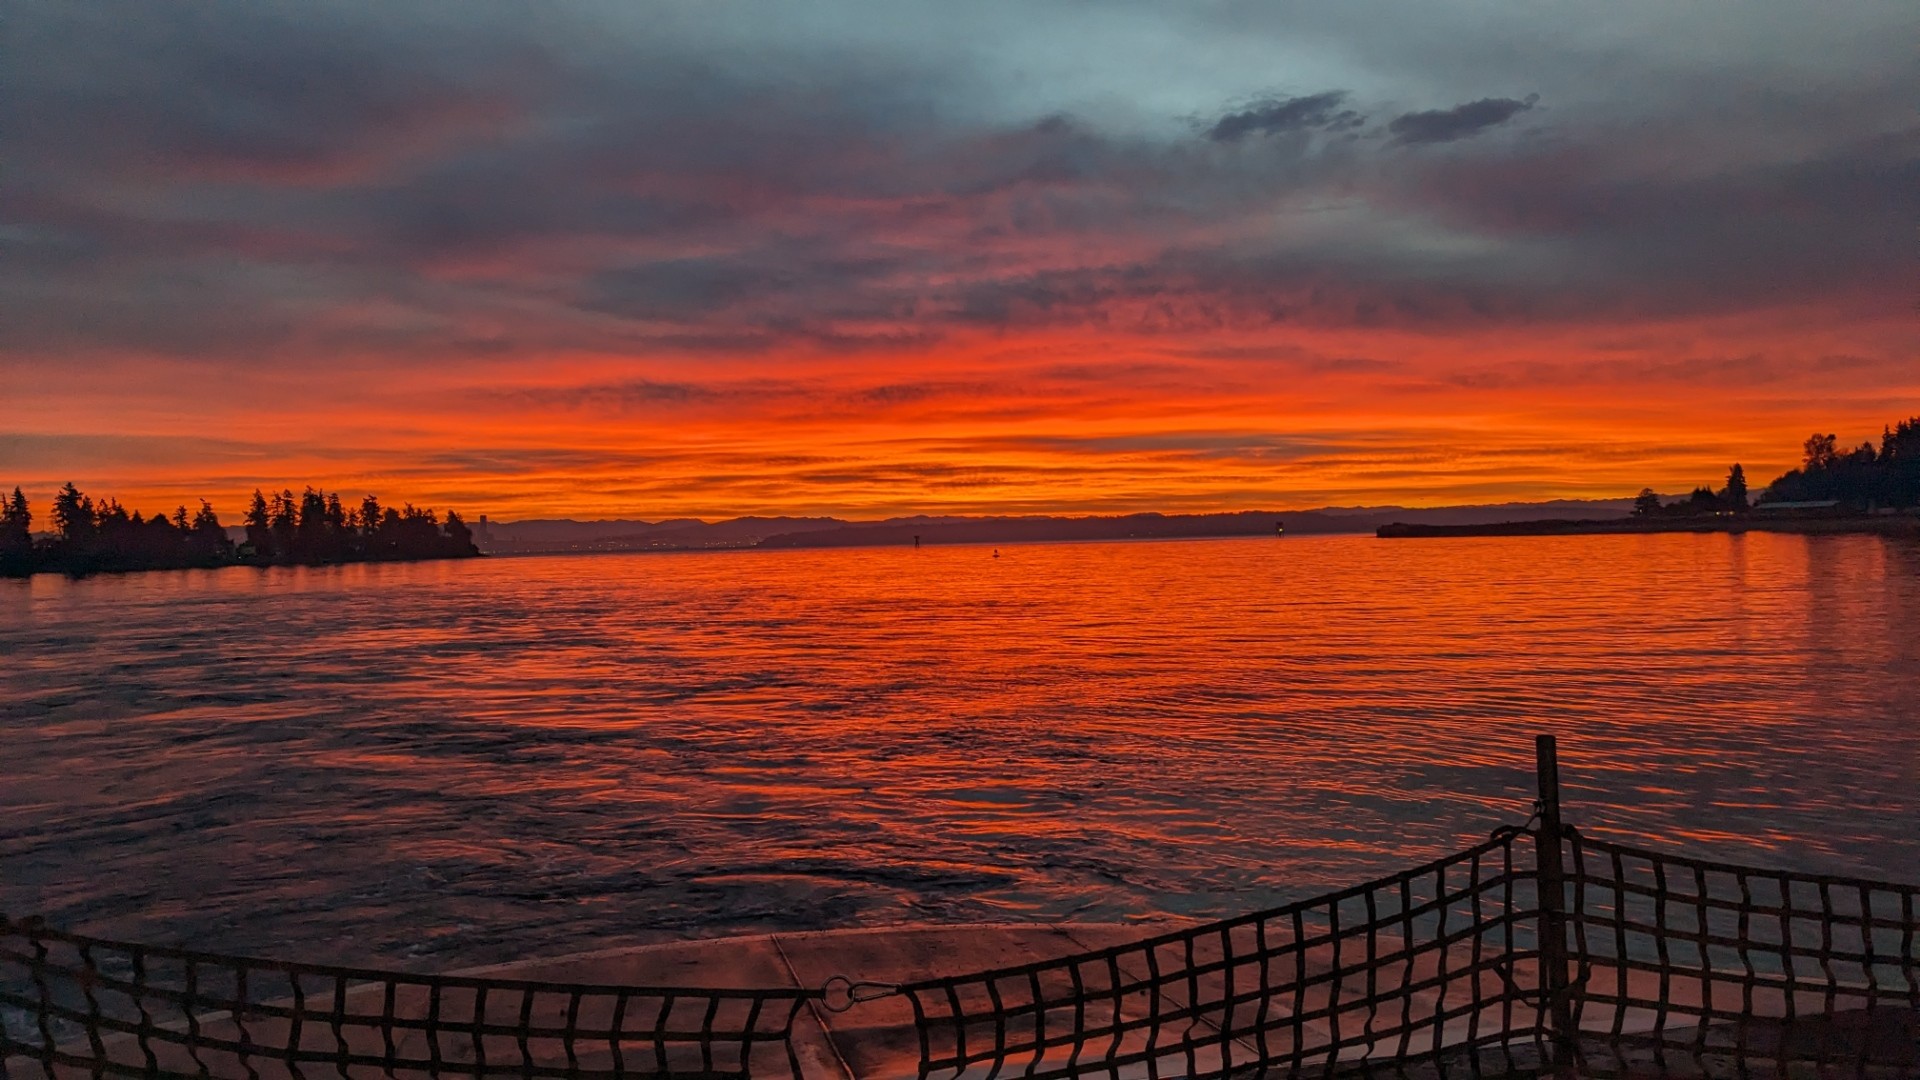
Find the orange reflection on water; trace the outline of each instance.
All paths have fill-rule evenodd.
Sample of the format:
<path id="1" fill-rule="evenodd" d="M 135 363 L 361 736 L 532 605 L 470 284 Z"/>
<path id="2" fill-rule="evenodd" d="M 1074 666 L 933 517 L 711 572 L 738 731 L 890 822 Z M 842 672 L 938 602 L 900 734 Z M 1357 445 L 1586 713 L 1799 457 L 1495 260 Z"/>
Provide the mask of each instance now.
<path id="1" fill-rule="evenodd" d="M 521 951 L 528 933 L 561 952 L 638 933 L 1011 916 L 1109 918 L 1240 911 L 1401 866 L 1527 816 L 1534 731 L 1560 733 L 1570 815 L 1587 830 L 1737 858 L 1890 877 L 1920 858 L 1920 818 L 1904 809 L 1920 777 L 1911 702 L 1920 683 L 1920 551 L 1887 539 L 1750 535 L 1379 541 L 1363 537 L 1019 546 L 815 551 L 496 559 L 462 563 L 143 575 L 72 582 L 46 577 L 0 589 L 5 734 L 17 780 L 0 790 L 0 904 L 141 937 L 178 937 L 244 912 L 241 936 L 315 955 L 491 961 Z"/>

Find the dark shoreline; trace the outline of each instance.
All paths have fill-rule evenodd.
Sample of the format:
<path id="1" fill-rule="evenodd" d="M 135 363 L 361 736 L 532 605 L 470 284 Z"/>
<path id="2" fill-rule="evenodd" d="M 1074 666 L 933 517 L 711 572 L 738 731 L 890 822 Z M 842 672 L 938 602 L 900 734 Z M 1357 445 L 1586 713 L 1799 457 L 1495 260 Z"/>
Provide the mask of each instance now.
<path id="1" fill-rule="evenodd" d="M 143 565 L 105 563 L 77 564 L 45 560 L 23 570 L 0 568 L 0 580 L 24 580 L 42 574 L 57 574 L 73 579 L 82 579 L 102 575 L 118 575 L 189 570 L 217 570 L 235 568 L 269 569 L 280 567 L 324 567 L 372 564 L 406 563 L 484 558 L 486 553 L 477 551 L 325 560 L 279 560 L 235 559 Z"/>
<path id="2" fill-rule="evenodd" d="M 1430 525 L 1395 523 L 1379 526 L 1375 536 L 1387 539 L 1424 538 L 1546 536 L 1618 534 L 1775 532 L 1808 535 L 1865 534 L 1920 537 L 1920 516 L 1909 513 L 1892 515 L 1766 519 L 1747 516 L 1694 519 L 1642 520 L 1546 520 L 1477 525 Z"/>

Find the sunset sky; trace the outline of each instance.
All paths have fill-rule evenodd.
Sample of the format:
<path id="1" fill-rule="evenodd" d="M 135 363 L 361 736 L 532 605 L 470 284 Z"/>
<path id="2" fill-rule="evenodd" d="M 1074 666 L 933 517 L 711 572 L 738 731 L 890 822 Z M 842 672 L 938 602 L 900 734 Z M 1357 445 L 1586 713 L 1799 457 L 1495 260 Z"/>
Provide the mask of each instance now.
<path id="1" fill-rule="evenodd" d="M 1853 445 L 1920 409 L 1920 79 L 1911 2 L 1634 1 L 1601 4 L 1158 2 L 440 2 L 48 3 L 13 5 L 1 38 L 0 485 L 22 484 L 39 509 L 64 480 L 152 512 L 207 495 L 232 521 L 254 486 L 318 485 L 497 517 L 1193 510 L 1623 496 L 1719 482 L 1738 459 L 1757 485 L 1788 466 L 1815 427 Z"/>

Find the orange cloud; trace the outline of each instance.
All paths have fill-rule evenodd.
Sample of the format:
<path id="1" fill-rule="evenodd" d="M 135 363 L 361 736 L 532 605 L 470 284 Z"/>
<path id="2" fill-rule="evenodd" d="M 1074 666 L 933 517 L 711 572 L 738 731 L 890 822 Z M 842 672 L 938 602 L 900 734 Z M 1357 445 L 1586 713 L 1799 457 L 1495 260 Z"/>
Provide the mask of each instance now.
<path id="1" fill-rule="evenodd" d="M 78 395 L 69 388 L 27 402 L 49 433 L 10 436 L 5 455 L 19 480 L 41 497 L 69 477 L 152 512 L 205 495 L 233 513 L 253 486 L 310 483 L 496 516 L 728 516 L 747 513 L 891 514 L 1204 509 L 1392 502 L 1415 505 L 1569 497 L 1621 497 L 1647 484 L 1670 492 L 1717 481 L 1735 459 L 1760 479 L 1790 466 L 1805 433 L 1817 427 L 1864 439 L 1920 397 L 1920 376 L 1909 366 L 1848 350 L 1875 336 L 1863 328 L 1791 342 L 1707 321 L 1637 331 L 1690 346 L 1711 340 L 1728 354 L 1638 345 L 1624 351 L 1602 331 L 1494 332 L 1442 341 L 1403 333 L 1328 332 L 1314 337 L 1229 333 L 1172 341 L 1113 333 L 974 334 L 932 347 L 841 357 L 817 348 L 698 366 L 620 356 L 549 357 L 517 376 L 504 364 L 450 362 L 370 379 L 320 368 L 265 373 L 224 388 L 177 369 L 171 387 L 140 359 L 105 362 Z"/>

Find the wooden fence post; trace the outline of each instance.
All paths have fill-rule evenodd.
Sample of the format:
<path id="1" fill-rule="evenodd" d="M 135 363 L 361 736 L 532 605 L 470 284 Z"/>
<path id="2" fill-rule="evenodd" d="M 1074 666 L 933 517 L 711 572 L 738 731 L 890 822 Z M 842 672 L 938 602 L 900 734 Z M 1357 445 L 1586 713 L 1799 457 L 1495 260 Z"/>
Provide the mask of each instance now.
<path id="1" fill-rule="evenodd" d="M 1539 735 L 1536 739 L 1536 766 L 1539 796 L 1538 872 L 1541 909 L 1541 984 L 1549 1036 L 1555 1059 L 1564 1064 L 1570 1057 L 1576 1033 L 1569 990 L 1570 982 L 1566 935 L 1567 918 L 1564 884 L 1563 841 L 1556 740 L 1553 735 Z"/>

